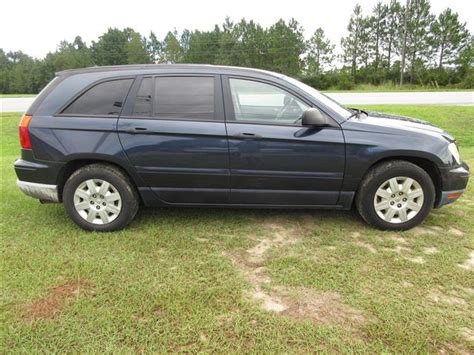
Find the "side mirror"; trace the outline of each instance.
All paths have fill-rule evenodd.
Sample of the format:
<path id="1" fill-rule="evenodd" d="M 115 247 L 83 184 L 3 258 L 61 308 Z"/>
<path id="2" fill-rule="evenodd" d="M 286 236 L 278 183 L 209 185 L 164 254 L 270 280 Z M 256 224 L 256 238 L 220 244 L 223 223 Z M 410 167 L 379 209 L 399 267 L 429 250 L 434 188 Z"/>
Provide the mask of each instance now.
<path id="1" fill-rule="evenodd" d="M 325 126 L 329 124 L 329 123 L 327 119 L 318 109 L 314 108 L 309 108 L 303 112 L 302 119 L 302 126 L 315 127 Z"/>

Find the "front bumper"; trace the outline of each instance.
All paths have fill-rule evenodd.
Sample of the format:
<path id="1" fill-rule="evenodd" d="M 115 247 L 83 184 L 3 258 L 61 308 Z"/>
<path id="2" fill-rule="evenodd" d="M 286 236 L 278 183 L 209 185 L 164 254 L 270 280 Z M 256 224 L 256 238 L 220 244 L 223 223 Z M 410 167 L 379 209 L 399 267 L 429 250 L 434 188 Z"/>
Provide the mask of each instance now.
<path id="1" fill-rule="evenodd" d="M 27 195 L 38 199 L 42 201 L 59 202 L 59 197 L 58 192 L 57 185 L 52 185 L 39 183 L 27 182 L 28 181 L 17 180 L 17 185 L 21 191 Z"/>
<path id="2" fill-rule="evenodd" d="M 459 198 L 466 189 L 469 178 L 469 166 L 463 162 L 459 167 L 453 168 L 440 169 L 443 190 L 435 206 L 437 208 L 455 201 Z"/>

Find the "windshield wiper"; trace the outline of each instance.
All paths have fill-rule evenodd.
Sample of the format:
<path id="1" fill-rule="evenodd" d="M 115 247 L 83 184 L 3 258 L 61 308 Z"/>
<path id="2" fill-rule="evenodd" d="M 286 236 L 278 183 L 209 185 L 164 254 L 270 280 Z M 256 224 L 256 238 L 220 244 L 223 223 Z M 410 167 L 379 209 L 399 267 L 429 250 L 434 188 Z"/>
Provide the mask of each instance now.
<path id="1" fill-rule="evenodd" d="M 359 115 L 363 113 L 364 114 L 367 116 L 368 116 L 368 112 L 365 111 L 360 109 L 354 108 L 348 108 L 354 112 L 347 118 L 347 120 L 351 119 L 351 118 L 356 116 L 359 117 Z"/>

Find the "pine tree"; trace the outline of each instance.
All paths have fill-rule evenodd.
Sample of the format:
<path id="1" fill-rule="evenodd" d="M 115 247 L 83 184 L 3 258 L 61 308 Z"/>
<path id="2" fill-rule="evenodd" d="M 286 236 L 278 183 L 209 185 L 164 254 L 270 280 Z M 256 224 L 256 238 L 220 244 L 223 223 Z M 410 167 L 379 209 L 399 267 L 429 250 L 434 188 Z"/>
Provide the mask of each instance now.
<path id="1" fill-rule="evenodd" d="M 351 71 L 352 76 L 355 77 L 357 68 L 358 68 L 358 63 L 361 59 L 362 50 L 364 33 L 364 28 L 366 25 L 362 14 L 362 10 L 360 4 L 356 4 L 352 15 L 349 22 L 347 29 L 348 33 L 347 37 L 342 38 L 341 43 L 344 52 L 343 57 L 345 63 L 349 64 Z"/>
<path id="2" fill-rule="evenodd" d="M 432 24 L 431 31 L 433 35 L 433 44 L 434 48 L 437 52 L 438 62 L 438 68 L 441 69 L 444 64 L 451 64 L 459 54 L 459 52 L 466 44 L 469 37 L 469 33 L 466 28 L 466 24 L 460 23 L 457 13 L 453 13 L 449 8 L 439 14 L 437 20 Z"/>
<path id="3" fill-rule="evenodd" d="M 317 28 L 310 40 L 308 41 L 307 46 L 309 52 L 306 60 L 307 64 L 307 71 L 308 75 L 312 76 L 316 76 L 321 74 L 333 61 L 335 59 L 334 52 L 335 45 L 333 45 L 329 39 L 327 39 L 322 28 Z"/>

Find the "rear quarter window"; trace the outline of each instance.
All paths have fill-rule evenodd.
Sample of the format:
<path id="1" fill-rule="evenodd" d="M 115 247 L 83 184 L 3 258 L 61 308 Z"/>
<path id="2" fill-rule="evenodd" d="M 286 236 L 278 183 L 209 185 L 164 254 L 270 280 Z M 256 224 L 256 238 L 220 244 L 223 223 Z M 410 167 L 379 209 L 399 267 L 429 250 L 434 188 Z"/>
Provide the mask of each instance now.
<path id="1" fill-rule="evenodd" d="M 134 79 L 120 79 L 116 80 L 112 80 L 100 83 L 92 87 L 82 94 L 69 105 L 61 112 L 62 114 L 79 115 L 96 115 L 115 116 L 119 115 L 129 90 Z"/>

